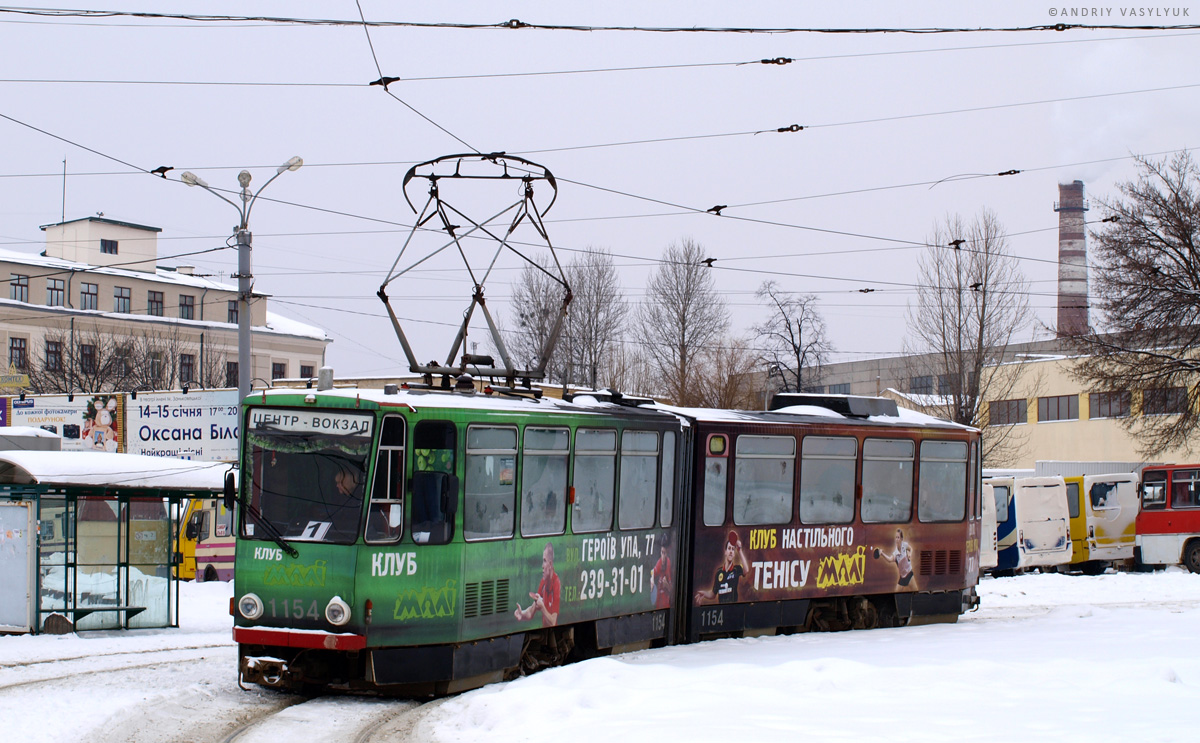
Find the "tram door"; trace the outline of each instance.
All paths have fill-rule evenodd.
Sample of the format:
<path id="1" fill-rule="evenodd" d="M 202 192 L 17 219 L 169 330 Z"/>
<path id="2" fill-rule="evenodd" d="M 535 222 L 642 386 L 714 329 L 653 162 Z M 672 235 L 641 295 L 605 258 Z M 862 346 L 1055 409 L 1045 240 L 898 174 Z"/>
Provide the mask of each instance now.
<path id="1" fill-rule="evenodd" d="M 0 630 L 31 632 L 33 619 L 33 578 L 34 552 L 36 544 L 32 502 L 0 503 Z"/>

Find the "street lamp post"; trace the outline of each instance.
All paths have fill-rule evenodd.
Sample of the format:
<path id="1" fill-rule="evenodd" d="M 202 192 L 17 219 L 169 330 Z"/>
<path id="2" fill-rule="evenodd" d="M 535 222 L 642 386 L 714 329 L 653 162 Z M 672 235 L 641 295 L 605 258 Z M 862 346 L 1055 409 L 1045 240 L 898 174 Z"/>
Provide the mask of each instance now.
<path id="1" fill-rule="evenodd" d="M 251 175 L 246 169 L 238 174 L 241 204 L 237 204 L 209 186 L 206 182 L 191 172 L 181 173 L 181 181 L 189 186 L 199 186 L 231 205 L 239 211 L 240 221 L 234 232 L 238 253 L 238 384 L 239 403 L 249 394 L 252 380 L 251 359 L 251 332 L 250 299 L 252 289 L 251 254 L 252 235 L 248 229 L 250 212 L 257 198 L 270 183 L 286 171 L 295 171 L 303 165 L 302 159 L 297 155 L 278 167 L 275 174 L 254 193 L 249 190 Z"/>

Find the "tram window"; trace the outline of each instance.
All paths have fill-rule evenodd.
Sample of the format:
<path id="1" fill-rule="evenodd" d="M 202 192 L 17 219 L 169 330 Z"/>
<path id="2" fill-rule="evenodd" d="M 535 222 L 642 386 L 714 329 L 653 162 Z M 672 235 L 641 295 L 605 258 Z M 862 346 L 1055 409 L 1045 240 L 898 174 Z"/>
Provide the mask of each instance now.
<path id="1" fill-rule="evenodd" d="M 801 442 L 800 518 L 804 524 L 850 523 L 854 517 L 855 470 L 857 462 L 857 440 L 849 437 L 833 437 L 807 436 Z"/>
<path id="2" fill-rule="evenodd" d="M 566 501 L 569 447 L 569 429 L 556 429 L 527 427 L 524 432 L 524 448 L 522 457 L 521 534 L 526 537 L 563 534 L 565 527 Z"/>
<path id="3" fill-rule="evenodd" d="M 726 437 L 722 435 L 711 435 L 708 441 L 708 455 L 705 460 L 703 518 L 705 526 L 719 526 L 725 523 L 728 468 Z"/>
<path id="4" fill-rule="evenodd" d="M 1080 484 L 1077 482 L 1066 483 L 1067 495 L 1067 501 L 1069 517 L 1073 519 L 1079 518 L 1080 514 Z"/>
<path id="5" fill-rule="evenodd" d="M 1171 508 L 1195 508 L 1200 506 L 1200 470 L 1177 470 L 1172 473 L 1171 484 Z"/>
<path id="6" fill-rule="evenodd" d="M 911 519 L 912 505 L 914 443 L 910 440 L 865 439 L 863 450 L 862 496 L 861 517 L 864 523 L 895 523 L 906 522 Z M 963 479 L 964 489 L 959 492 L 960 499 L 965 496 L 965 479 Z"/>
<path id="7" fill-rule="evenodd" d="M 918 518 L 924 522 L 943 522 L 960 521 L 966 516 L 966 497 L 968 477 L 968 448 L 966 442 L 925 440 L 920 443 L 920 465 L 918 495 Z"/>
<path id="8" fill-rule="evenodd" d="M 612 430 L 590 429 L 578 429 L 576 433 L 575 446 L 574 482 L 575 496 L 572 518 L 572 530 L 576 533 L 583 533 L 608 531 L 612 526 L 615 479 L 616 431 Z"/>
<path id="9" fill-rule="evenodd" d="M 1144 472 L 1141 488 L 1142 508 L 1149 510 L 1161 509 L 1165 507 L 1166 497 L 1166 483 L 1167 475 L 1165 471 Z"/>
<path id="10" fill-rule="evenodd" d="M 404 441 L 404 419 L 400 416 L 386 416 L 383 421 L 369 505 L 365 538 L 369 542 L 393 542 L 399 539 L 403 529 Z"/>
<path id="11" fill-rule="evenodd" d="M 1002 524 L 1008 521 L 1009 517 L 1010 490 L 1009 486 L 997 485 L 993 487 L 993 494 L 996 505 L 996 519 L 998 524 Z"/>
<path id="12" fill-rule="evenodd" d="M 457 437 L 455 425 L 448 421 L 421 421 L 414 427 L 413 444 L 413 475 L 411 480 L 412 516 L 412 537 L 417 543 L 444 544 L 449 542 L 453 534 L 453 525 L 458 503 L 458 481 L 454 474 Z"/>
<path id="13" fill-rule="evenodd" d="M 654 526 L 654 512 L 656 501 L 658 455 L 658 433 L 651 431 L 639 431 L 625 430 L 621 437 L 621 465 L 620 472 L 618 522 L 621 529 L 644 529 Z"/>
<path id="14" fill-rule="evenodd" d="M 793 436 L 765 436 L 743 435 L 737 437 L 733 493 L 734 523 L 740 525 L 785 524 L 791 521 L 793 500 L 796 442 Z"/>
<path id="15" fill-rule="evenodd" d="M 516 479 L 517 434 L 516 427 L 469 426 L 467 433 L 465 495 L 463 520 L 464 538 L 469 541 L 510 537 L 514 534 Z"/>
<path id="16" fill-rule="evenodd" d="M 676 436 L 674 432 L 669 431 L 663 433 L 663 454 L 661 462 L 659 517 L 660 526 L 665 527 L 671 526 L 673 518 L 674 477 L 675 457 L 675 446 Z"/>

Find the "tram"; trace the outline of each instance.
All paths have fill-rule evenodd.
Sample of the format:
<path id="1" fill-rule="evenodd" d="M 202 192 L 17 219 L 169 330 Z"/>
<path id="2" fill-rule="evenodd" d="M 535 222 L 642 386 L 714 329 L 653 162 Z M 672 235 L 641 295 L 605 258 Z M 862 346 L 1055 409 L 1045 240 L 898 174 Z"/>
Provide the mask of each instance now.
<path id="1" fill-rule="evenodd" d="M 287 690 L 360 689 L 408 695 L 449 693 L 564 662 L 628 650 L 721 637 L 953 621 L 978 601 L 980 494 L 979 431 L 905 411 L 877 398 L 778 396 L 773 411 L 718 411 L 672 408 L 607 392 L 576 395 L 571 401 L 542 398 L 532 392 L 399 388 L 270 390 L 246 398 L 239 487 L 227 480 L 227 500 L 238 500 L 233 612 L 241 681 Z"/>

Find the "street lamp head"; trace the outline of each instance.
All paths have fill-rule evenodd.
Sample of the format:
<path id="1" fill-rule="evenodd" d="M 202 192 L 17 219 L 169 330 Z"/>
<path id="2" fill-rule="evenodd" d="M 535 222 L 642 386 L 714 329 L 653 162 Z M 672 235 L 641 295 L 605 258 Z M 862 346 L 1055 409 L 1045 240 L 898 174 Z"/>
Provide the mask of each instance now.
<path id="1" fill-rule="evenodd" d="M 303 164 L 303 160 L 298 155 L 291 158 L 277 169 L 277 174 L 281 174 L 285 171 L 294 171 L 299 169 Z"/>
<path id="2" fill-rule="evenodd" d="M 247 170 L 242 170 L 238 175 L 238 180 L 239 184 L 243 189 L 247 188 L 251 180 L 251 173 Z"/>
<path id="3" fill-rule="evenodd" d="M 190 171 L 184 171 L 180 177 L 182 182 L 190 187 L 193 186 L 200 186 L 208 189 L 208 184 L 203 180 Z"/>

